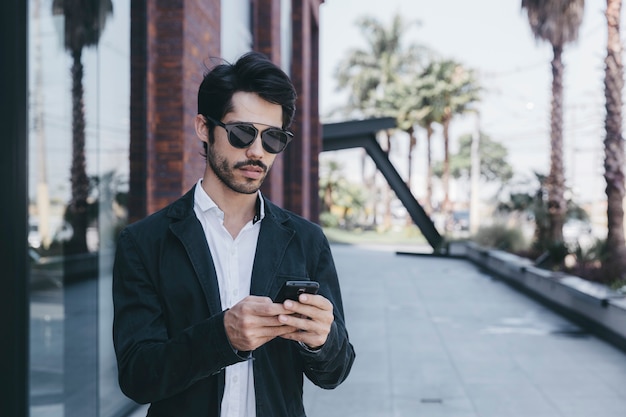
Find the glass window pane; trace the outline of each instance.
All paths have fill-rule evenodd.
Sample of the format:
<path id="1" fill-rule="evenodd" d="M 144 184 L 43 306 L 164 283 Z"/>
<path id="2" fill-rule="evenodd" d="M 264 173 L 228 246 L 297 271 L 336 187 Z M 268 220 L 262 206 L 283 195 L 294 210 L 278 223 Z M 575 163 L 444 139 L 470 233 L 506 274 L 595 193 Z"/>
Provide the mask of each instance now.
<path id="1" fill-rule="evenodd" d="M 112 263 L 116 234 L 126 222 L 126 200 L 128 173 L 130 74 L 129 53 L 130 5 L 124 0 L 100 0 L 100 12 L 79 23 L 65 17 L 70 15 L 58 0 L 29 0 L 29 111 L 31 115 L 29 137 L 29 240 L 31 257 L 30 310 L 30 416 L 114 416 L 134 405 L 119 390 L 111 338 L 112 309 L 110 292 Z M 64 2 L 83 8 L 86 2 Z M 104 23 L 100 31 L 82 30 L 99 26 Z M 88 32 L 84 38 L 76 34 Z"/>

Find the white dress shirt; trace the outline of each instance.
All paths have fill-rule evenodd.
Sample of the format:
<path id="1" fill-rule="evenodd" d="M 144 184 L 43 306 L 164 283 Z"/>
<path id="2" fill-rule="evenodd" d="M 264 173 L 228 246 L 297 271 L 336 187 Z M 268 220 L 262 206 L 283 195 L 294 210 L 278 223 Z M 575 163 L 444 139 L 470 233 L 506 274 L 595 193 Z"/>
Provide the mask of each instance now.
<path id="1" fill-rule="evenodd" d="M 224 213 L 207 194 L 201 186 L 202 180 L 199 180 L 194 193 L 194 211 L 202 226 L 212 255 L 217 275 L 222 310 L 228 309 L 250 294 L 251 275 L 262 218 L 264 217 L 264 204 L 260 192 L 258 192 L 259 205 L 254 220 L 247 223 L 234 240 L 224 225 Z M 248 360 L 230 366 L 225 369 L 225 389 L 221 409 L 221 417 L 256 417 L 256 410 L 252 360 Z"/>

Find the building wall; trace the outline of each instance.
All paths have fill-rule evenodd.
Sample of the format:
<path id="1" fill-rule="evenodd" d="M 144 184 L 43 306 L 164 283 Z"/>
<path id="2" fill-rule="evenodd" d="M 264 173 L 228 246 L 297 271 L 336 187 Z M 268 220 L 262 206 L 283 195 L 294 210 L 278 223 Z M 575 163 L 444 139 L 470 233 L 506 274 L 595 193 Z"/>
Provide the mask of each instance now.
<path id="1" fill-rule="evenodd" d="M 294 211 L 314 221 L 319 219 L 318 174 L 318 157 L 321 150 L 321 128 L 319 116 L 319 102 L 318 89 L 319 45 L 318 41 L 319 21 L 319 7 L 322 1 L 316 0 L 292 1 L 293 15 L 292 79 L 299 94 L 297 106 L 300 110 L 296 114 L 294 133 L 303 140 L 297 142 L 297 146 L 291 146 L 284 155 L 287 162 L 285 174 L 291 179 L 287 185 L 285 196 L 285 205 Z"/>
<path id="2" fill-rule="evenodd" d="M 285 52 L 281 50 L 281 0 L 257 0 L 253 2 L 252 19 L 252 25 L 254 41 L 254 49 L 267 55 L 274 62 L 279 64 L 282 60 L 282 56 Z M 289 177 L 284 172 L 285 166 L 283 162 L 284 152 L 276 158 L 273 166 L 262 188 L 262 192 L 270 198 L 275 203 L 281 206 L 285 204 L 284 196 L 285 190 L 285 177 Z"/>
<path id="3" fill-rule="evenodd" d="M 130 157 L 131 171 L 129 207 L 130 221 L 135 221 L 163 207 L 180 196 L 194 184 L 204 171 L 204 158 L 200 155 L 202 148 L 195 134 L 193 121 L 197 112 L 197 89 L 210 62 L 209 57 L 219 56 L 220 40 L 220 0 L 199 2 L 192 0 L 174 2 L 141 0 L 136 2 L 131 12 L 133 30 L 131 57 L 131 153 Z"/>

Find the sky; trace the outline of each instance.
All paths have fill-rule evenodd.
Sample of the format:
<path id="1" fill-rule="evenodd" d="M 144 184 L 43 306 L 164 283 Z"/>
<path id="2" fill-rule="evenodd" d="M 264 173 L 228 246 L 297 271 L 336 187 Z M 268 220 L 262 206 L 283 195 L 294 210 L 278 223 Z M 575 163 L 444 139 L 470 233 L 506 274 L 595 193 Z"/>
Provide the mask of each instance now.
<path id="1" fill-rule="evenodd" d="M 453 152 L 458 136 L 475 131 L 477 124 L 483 132 L 506 147 L 509 152 L 509 161 L 519 177 L 534 177 L 533 171 L 547 174 L 549 167 L 549 151 L 552 50 L 549 43 L 535 40 L 519 0 L 384 0 L 325 0 L 320 9 L 320 111 L 324 118 L 333 107 L 346 101 L 346 93 L 337 91 L 333 74 L 339 61 L 353 48 L 365 48 L 365 43 L 355 22 L 358 17 L 371 16 L 388 26 L 396 12 L 406 20 L 418 20 L 421 24 L 407 34 L 406 42 L 428 46 L 443 58 L 454 59 L 475 71 L 484 90 L 481 102 L 478 106 L 480 117 L 466 116 L 452 122 L 451 133 Z M 607 32 L 604 14 L 605 0 L 586 0 L 585 13 L 577 41 L 565 47 L 563 58 L 565 65 L 564 96 L 564 148 L 567 183 L 580 201 L 593 201 L 604 198 L 603 159 L 604 89 L 603 82 Z M 425 148 L 419 136 L 416 160 L 418 176 L 420 160 Z M 435 150 L 434 159 L 442 159 L 442 151 Z"/>

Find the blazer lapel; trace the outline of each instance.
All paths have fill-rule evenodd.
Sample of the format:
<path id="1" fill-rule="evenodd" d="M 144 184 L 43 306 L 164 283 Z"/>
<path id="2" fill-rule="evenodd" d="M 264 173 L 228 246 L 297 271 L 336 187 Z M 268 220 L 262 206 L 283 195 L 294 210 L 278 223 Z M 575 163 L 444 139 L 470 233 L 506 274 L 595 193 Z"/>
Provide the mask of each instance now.
<path id="1" fill-rule="evenodd" d="M 170 207 L 168 215 L 181 220 L 171 223 L 170 228 L 172 232 L 182 243 L 188 255 L 204 293 L 205 298 L 211 315 L 216 314 L 221 311 L 221 303 L 219 293 L 218 282 L 213 260 L 202 227 L 193 210 L 193 202 L 194 188 Z"/>
<path id="2" fill-rule="evenodd" d="M 266 214 L 262 222 L 256 250 L 252 273 L 250 295 L 271 296 L 270 290 L 279 268 L 288 245 L 295 234 L 293 230 L 282 224 L 288 217 L 277 207 L 265 199 L 265 206 Z"/>

